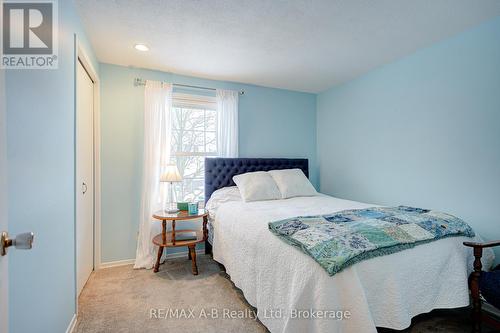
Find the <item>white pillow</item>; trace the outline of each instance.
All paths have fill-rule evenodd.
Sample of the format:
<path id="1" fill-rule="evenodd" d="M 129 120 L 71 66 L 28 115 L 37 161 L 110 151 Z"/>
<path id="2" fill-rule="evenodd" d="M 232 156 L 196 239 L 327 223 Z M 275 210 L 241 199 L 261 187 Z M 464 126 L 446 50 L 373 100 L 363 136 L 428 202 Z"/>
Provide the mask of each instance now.
<path id="1" fill-rule="evenodd" d="M 273 170 L 268 172 L 272 177 L 277 185 L 281 193 L 281 198 L 285 199 L 287 198 L 303 196 L 314 196 L 318 194 L 313 186 L 305 175 L 301 169 L 286 169 L 284 170 Z"/>
<path id="2" fill-rule="evenodd" d="M 234 176 L 233 180 L 239 189 L 241 196 L 245 202 L 253 201 L 272 200 L 279 199 L 281 198 L 281 194 L 275 182 L 269 173 L 262 171 L 250 172 Z"/>

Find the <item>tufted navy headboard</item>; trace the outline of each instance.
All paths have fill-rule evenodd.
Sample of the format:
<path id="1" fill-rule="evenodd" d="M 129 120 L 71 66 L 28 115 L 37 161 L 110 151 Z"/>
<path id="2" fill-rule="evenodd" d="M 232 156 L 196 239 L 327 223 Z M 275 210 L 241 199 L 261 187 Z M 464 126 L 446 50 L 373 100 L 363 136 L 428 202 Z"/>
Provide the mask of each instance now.
<path id="1" fill-rule="evenodd" d="M 209 199 L 213 192 L 221 188 L 235 185 L 232 179 L 233 176 L 248 172 L 298 168 L 302 170 L 307 177 L 309 177 L 308 168 L 308 159 L 265 158 L 205 158 L 205 203 Z"/>

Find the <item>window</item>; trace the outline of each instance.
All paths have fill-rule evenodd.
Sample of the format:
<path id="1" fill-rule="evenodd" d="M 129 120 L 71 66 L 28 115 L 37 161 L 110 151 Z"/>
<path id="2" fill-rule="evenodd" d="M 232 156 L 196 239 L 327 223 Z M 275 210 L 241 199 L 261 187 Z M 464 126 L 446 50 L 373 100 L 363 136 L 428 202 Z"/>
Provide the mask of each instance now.
<path id="1" fill-rule="evenodd" d="M 204 158 L 208 156 L 217 156 L 217 117 L 215 96 L 203 96 L 180 93 L 173 93 L 172 116 L 171 162 L 177 164 L 179 171 L 183 177 L 183 183 L 175 185 L 175 197 L 177 201 L 187 201 L 192 202 L 204 200 Z"/>

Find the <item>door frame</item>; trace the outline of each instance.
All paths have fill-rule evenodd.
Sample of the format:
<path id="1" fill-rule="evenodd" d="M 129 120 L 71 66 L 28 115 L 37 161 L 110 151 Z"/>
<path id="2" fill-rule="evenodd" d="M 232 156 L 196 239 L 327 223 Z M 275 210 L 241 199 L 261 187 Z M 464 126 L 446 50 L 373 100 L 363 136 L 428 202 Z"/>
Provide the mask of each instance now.
<path id="1" fill-rule="evenodd" d="M 101 267 L 101 175 L 100 144 L 101 139 L 100 130 L 100 81 L 97 73 L 77 36 L 75 34 L 75 57 L 74 61 L 75 93 L 75 149 L 75 199 L 75 237 L 74 241 L 75 251 L 75 295 L 76 311 L 78 314 L 78 308 L 77 281 L 78 275 L 77 267 L 78 265 L 76 253 L 77 249 L 77 228 L 76 224 L 77 220 L 76 211 L 77 190 L 76 183 L 76 135 L 77 125 L 76 121 L 77 111 L 77 95 L 78 91 L 77 82 L 78 61 L 82 64 L 85 69 L 94 83 L 93 88 L 93 145 L 94 159 L 93 163 L 94 183 L 94 212 L 93 216 L 94 222 L 94 253 L 93 257 L 94 265 L 94 271 Z"/>

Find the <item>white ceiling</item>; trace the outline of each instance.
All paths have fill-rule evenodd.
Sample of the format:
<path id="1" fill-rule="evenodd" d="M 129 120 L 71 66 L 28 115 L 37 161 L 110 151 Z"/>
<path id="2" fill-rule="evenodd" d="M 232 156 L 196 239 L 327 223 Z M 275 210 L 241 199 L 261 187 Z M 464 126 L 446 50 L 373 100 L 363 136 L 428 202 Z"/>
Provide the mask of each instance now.
<path id="1" fill-rule="evenodd" d="M 420 48 L 455 34 L 500 14 L 500 0 L 248 0 L 76 0 L 84 25 L 100 62 L 146 68 L 206 78 L 239 82 L 309 92 L 319 92 L 356 77 L 374 68 L 409 54 Z M 151 50 L 143 54 L 132 47 L 137 43 L 145 43 Z"/>

